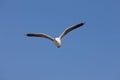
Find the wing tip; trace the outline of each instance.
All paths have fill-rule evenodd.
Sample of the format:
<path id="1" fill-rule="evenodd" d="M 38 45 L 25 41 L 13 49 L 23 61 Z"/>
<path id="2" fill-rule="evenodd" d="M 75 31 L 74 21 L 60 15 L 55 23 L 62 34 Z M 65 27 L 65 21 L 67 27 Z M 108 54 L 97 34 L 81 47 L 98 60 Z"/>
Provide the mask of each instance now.
<path id="1" fill-rule="evenodd" d="M 79 24 L 83 25 L 87 22 L 82 22 Z"/>
<path id="2" fill-rule="evenodd" d="M 30 34 L 25 34 L 25 36 L 33 36 Z"/>

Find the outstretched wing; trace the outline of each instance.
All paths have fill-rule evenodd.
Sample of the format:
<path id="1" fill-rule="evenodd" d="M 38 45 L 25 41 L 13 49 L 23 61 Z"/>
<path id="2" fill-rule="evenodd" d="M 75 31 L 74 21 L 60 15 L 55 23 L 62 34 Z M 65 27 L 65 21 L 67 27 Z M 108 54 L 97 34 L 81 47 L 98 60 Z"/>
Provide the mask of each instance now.
<path id="1" fill-rule="evenodd" d="M 52 37 L 47 35 L 43 33 L 36 34 L 32 33 L 28 33 L 30 34 L 26 34 L 26 36 L 31 37 L 39 37 L 46 38 L 53 41 L 55 39 L 53 38 Z"/>
<path id="2" fill-rule="evenodd" d="M 60 35 L 60 39 L 62 39 L 66 34 L 75 29 L 79 27 L 80 27 L 86 23 L 80 23 L 78 24 L 77 24 L 68 28 Z"/>

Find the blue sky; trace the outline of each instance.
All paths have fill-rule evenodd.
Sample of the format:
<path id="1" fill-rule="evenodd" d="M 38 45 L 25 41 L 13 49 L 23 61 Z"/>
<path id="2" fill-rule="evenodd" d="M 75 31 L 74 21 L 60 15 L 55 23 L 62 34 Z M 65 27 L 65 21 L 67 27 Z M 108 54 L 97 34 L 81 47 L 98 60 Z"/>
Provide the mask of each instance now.
<path id="1" fill-rule="evenodd" d="M 1 0 L 0 3 L 0 61 L 0 80 L 120 80 L 120 4 L 120 0 Z M 54 45 L 53 43 L 48 40 L 40 38 L 30 38 L 23 35 L 29 33 L 45 33 L 50 35 L 54 37 L 59 36 L 64 29 L 70 26 L 85 21 L 86 23 L 84 26 L 69 33 L 62 41 L 62 47 L 58 49 Z"/>

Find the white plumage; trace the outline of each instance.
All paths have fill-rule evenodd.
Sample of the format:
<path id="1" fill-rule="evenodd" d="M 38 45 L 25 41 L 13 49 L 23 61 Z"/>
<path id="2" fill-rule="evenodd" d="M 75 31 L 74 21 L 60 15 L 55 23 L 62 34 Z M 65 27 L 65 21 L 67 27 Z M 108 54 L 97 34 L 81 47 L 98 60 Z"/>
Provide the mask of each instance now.
<path id="1" fill-rule="evenodd" d="M 39 37 L 46 38 L 54 42 L 57 48 L 59 48 L 61 45 L 61 41 L 66 34 L 75 29 L 85 24 L 86 23 L 81 23 L 74 25 L 66 29 L 65 30 L 59 37 L 54 38 L 50 36 L 43 33 L 36 34 L 32 33 L 26 34 L 26 36 L 33 37 Z"/>

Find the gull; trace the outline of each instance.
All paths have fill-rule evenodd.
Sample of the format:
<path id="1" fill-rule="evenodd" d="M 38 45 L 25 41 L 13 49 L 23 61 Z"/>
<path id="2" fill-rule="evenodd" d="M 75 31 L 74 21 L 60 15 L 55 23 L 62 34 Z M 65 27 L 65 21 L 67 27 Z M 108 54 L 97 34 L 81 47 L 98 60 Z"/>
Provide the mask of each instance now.
<path id="1" fill-rule="evenodd" d="M 56 37 L 54 38 L 46 34 L 42 33 L 30 33 L 26 34 L 26 36 L 31 37 L 40 37 L 48 39 L 52 41 L 53 43 L 54 41 L 54 43 L 57 48 L 61 47 L 61 41 L 65 35 L 69 33 L 71 31 L 84 25 L 86 23 L 83 22 L 78 24 L 77 24 L 70 27 L 64 30 L 64 32 L 58 37 Z"/>

